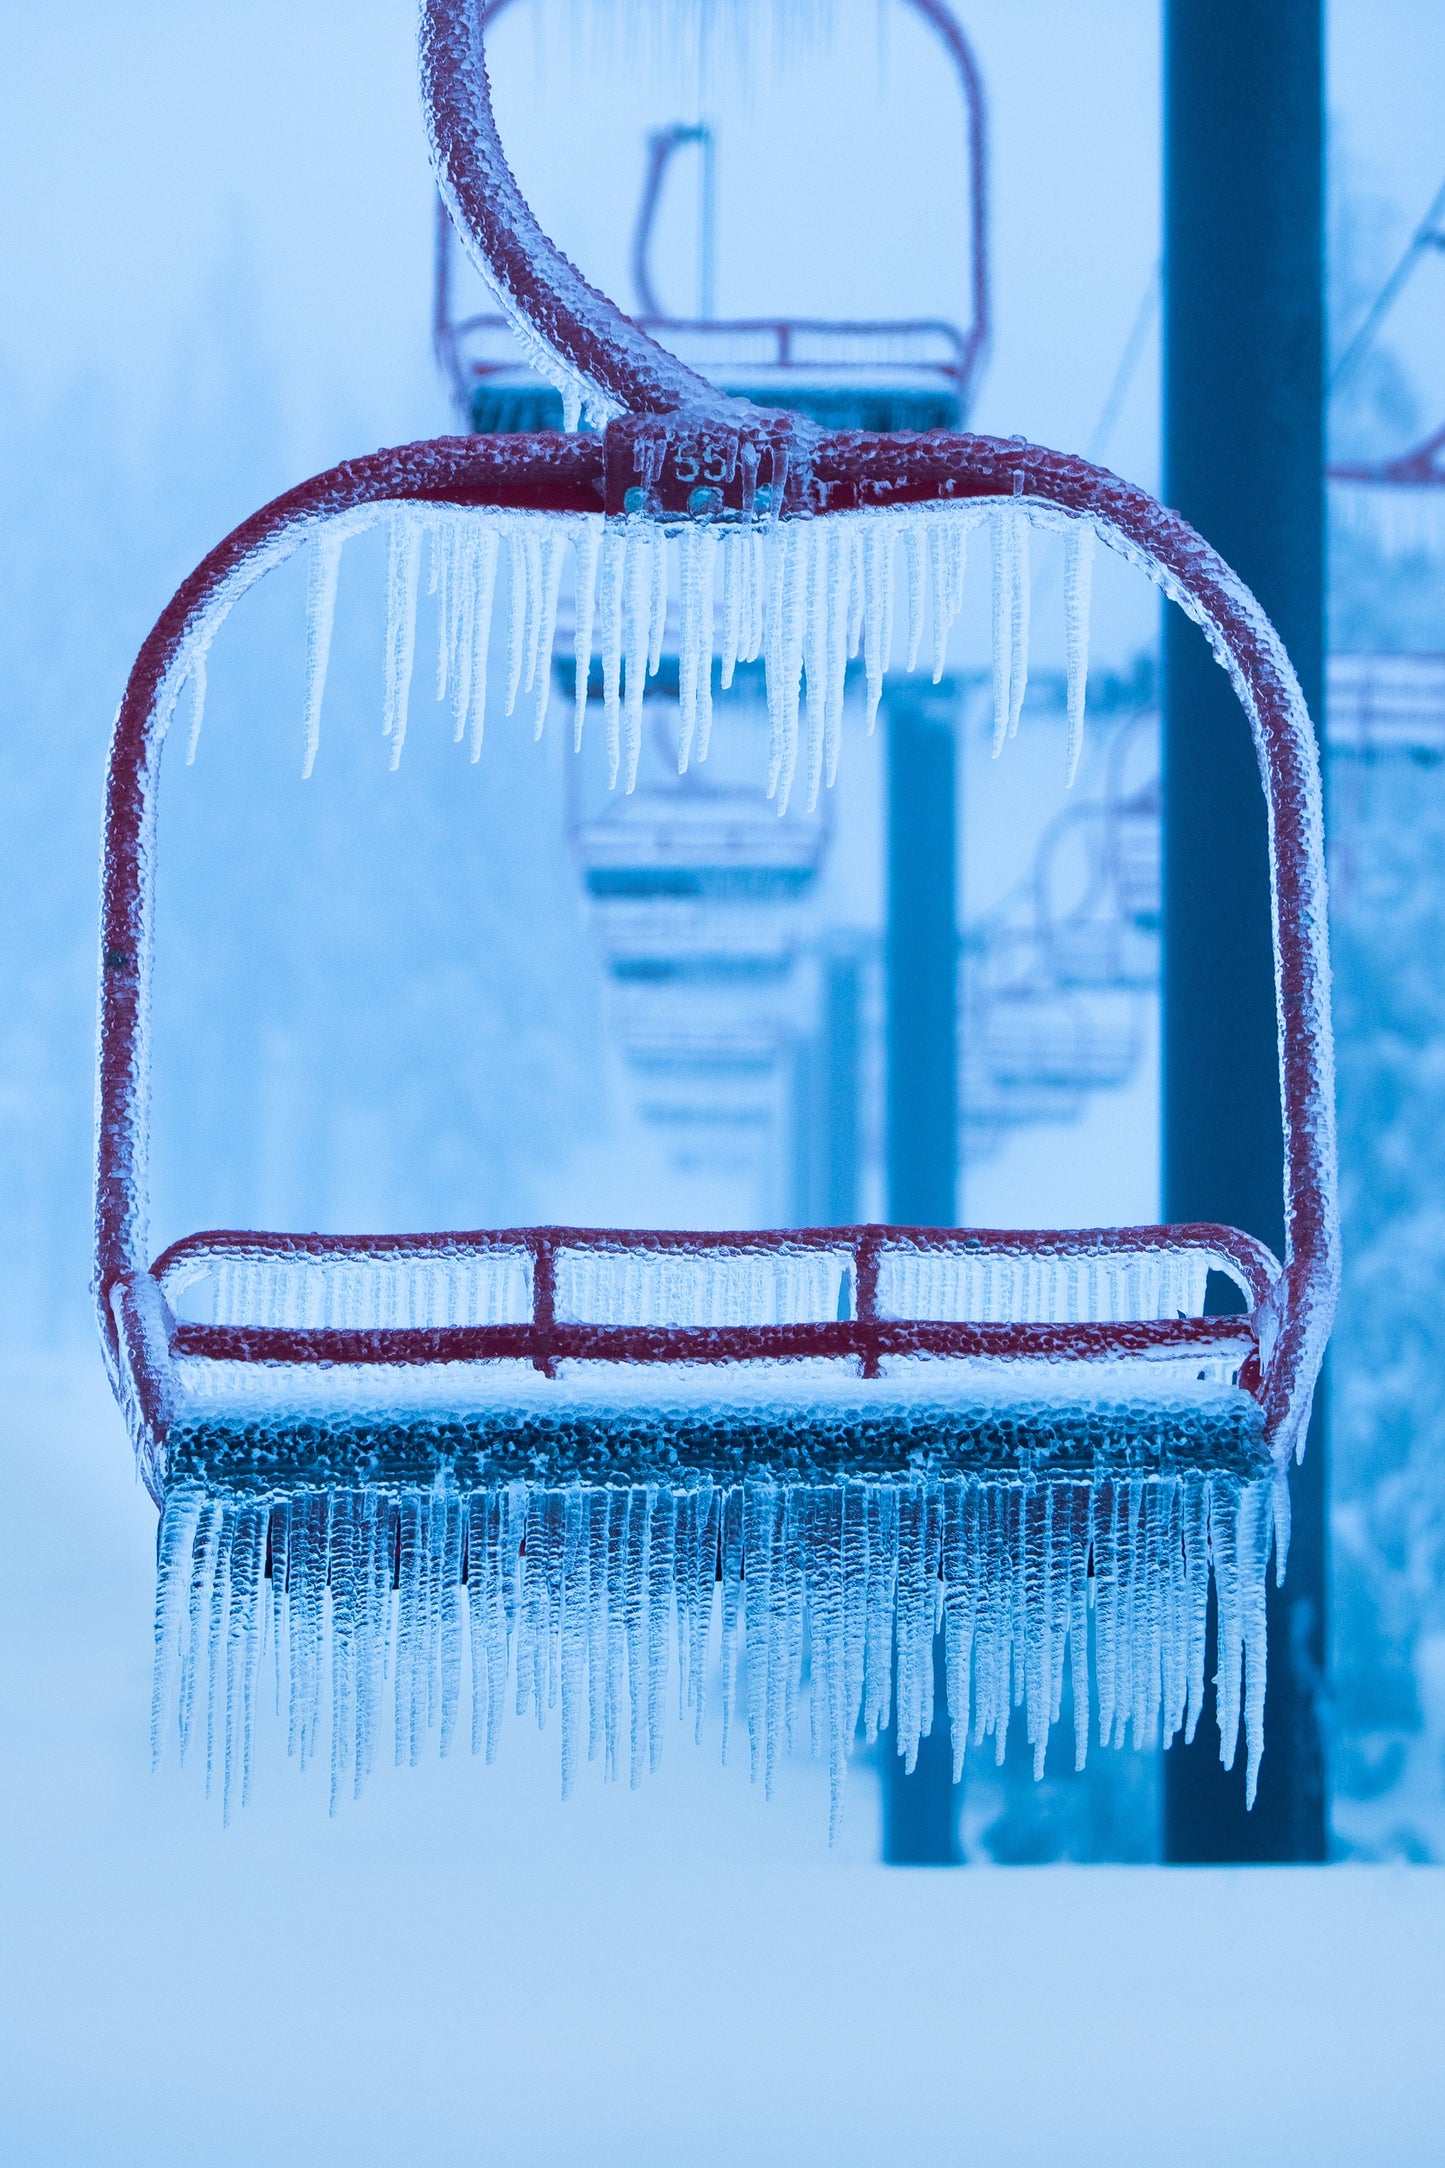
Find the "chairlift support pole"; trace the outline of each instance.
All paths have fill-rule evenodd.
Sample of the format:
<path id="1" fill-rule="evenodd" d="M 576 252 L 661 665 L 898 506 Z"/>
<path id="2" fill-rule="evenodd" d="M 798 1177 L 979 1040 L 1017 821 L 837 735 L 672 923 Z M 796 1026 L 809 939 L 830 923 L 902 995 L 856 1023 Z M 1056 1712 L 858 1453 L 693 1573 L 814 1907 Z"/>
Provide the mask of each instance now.
<path id="1" fill-rule="evenodd" d="M 941 687 L 895 684 L 884 688 L 887 730 L 886 1135 L 887 1213 L 892 1224 L 950 1227 L 957 1219 L 959 1107 L 958 1068 L 957 800 L 954 689 L 946 680 Z M 882 1741 L 883 1859 L 889 1865 L 952 1865 L 960 1863 L 961 1788 L 952 1782 L 952 1751 L 946 1707 L 936 1706 L 931 1734 L 921 1742 L 914 1771 L 907 1773 L 890 1734 Z"/>
<path id="2" fill-rule="evenodd" d="M 1168 0 L 1165 27 L 1165 500 L 1206 533 L 1254 590 L 1286 644 L 1315 717 L 1322 711 L 1324 589 L 1323 0 Z M 1164 1214 L 1170 1219 L 1217 1215 L 1278 1247 L 1282 1237 L 1277 1039 L 1270 952 L 1266 822 L 1247 734 L 1238 728 L 1230 685 L 1195 628 L 1171 610 L 1164 630 Z M 1324 1859 L 1327 1817 L 1320 1706 L 1325 1654 L 1325 1453 L 1318 1404 L 1304 1466 L 1291 1474 L 1294 1525 L 1285 1590 L 1269 1592 L 1268 1740 L 1255 1808 L 1246 1816 L 1241 1769 L 1225 1774 L 1206 1740 L 1209 1710 L 1190 1749 L 1177 1742 L 1163 1758 L 1165 1858 L 1176 1863 Z"/>

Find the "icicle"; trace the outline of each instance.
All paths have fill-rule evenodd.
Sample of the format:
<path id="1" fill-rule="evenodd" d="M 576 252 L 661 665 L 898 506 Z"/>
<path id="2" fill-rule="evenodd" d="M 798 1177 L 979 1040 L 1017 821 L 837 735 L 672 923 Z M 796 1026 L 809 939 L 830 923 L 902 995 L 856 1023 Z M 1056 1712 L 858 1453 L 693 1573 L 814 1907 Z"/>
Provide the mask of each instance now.
<path id="1" fill-rule="evenodd" d="M 545 522 L 541 545 L 541 564 L 538 584 L 539 601 L 528 668 L 528 685 L 534 690 L 533 735 L 534 743 L 542 738 L 551 689 L 551 665 L 566 537 L 553 522 Z"/>
<path id="2" fill-rule="evenodd" d="M 359 1800 L 365 1779 L 373 1769 L 382 1705 L 386 1653 L 390 1638 L 394 1515 L 391 1500 L 371 1492 L 364 1494 L 358 1564 L 361 1585 L 359 1599 L 359 1646 L 356 1685 L 356 1727 L 353 1796 Z"/>
<path id="3" fill-rule="evenodd" d="M 719 650 L 720 687 L 726 692 L 732 685 L 741 642 L 744 563 L 744 538 L 735 532 L 725 532 L 719 542 L 722 579 L 722 632 Z"/>
<path id="4" fill-rule="evenodd" d="M 624 567 L 625 611 L 625 681 L 622 720 L 623 786 L 629 796 L 635 788 L 642 738 L 642 710 L 652 637 L 652 618 L 656 589 L 654 554 L 666 547 L 660 536 L 639 522 L 627 534 Z"/>
<path id="5" fill-rule="evenodd" d="M 1068 1544 L 1070 1666 L 1073 1706 L 1076 1771 L 1082 1771 L 1086 1765 L 1089 1724 L 1089 1619 L 1090 1489 L 1086 1484 L 1069 1485 L 1070 1506 Z"/>
<path id="6" fill-rule="evenodd" d="M 771 729 L 767 794 L 777 799 L 780 818 L 787 810 L 796 764 L 799 714 L 807 618 L 808 522 L 794 520 L 767 538 L 776 564 L 776 587 L 768 633 L 766 684 Z"/>
<path id="7" fill-rule="evenodd" d="M 454 622 L 456 591 L 452 575 L 458 537 L 456 518 L 440 511 L 434 514 L 429 524 L 430 557 L 428 594 L 436 598 L 437 634 L 436 696 L 439 703 L 447 698 L 450 676 L 455 666 Z"/>
<path id="8" fill-rule="evenodd" d="M 435 1502 L 441 1521 L 437 1601 L 439 1611 L 438 1658 L 440 1693 L 439 1752 L 444 1756 L 450 1751 L 460 1698 L 463 1627 L 462 1582 L 465 1530 L 463 1502 L 453 1487 L 439 1488 Z"/>
<path id="9" fill-rule="evenodd" d="M 647 1727 L 649 1769 L 656 1774 L 663 1750 L 670 1634 L 677 1567 L 676 1546 L 677 1495 L 670 1486 L 661 1485 L 653 1493 L 649 1535 L 648 1574 Z"/>
<path id="10" fill-rule="evenodd" d="M 859 655 L 865 612 L 866 542 L 862 526 L 856 518 L 843 522 L 840 518 L 840 526 L 849 561 L 849 592 L 846 634 L 846 654 L 849 660 Z"/>
<path id="11" fill-rule="evenodd" d="M 850 645 L 856 651 L 856 637 L 852 632 L 854 592 L 859 581 L 853 534 L 840 526 L 829 531 L 823 555 L 824 609 L 826 632 L 824 706 L 824 782 L 830 790 L 835 785 L 841 748 L 842 726 Z"/>
<path id="12" fill-rule="evenodd" d="M 406 736 L 415 644 L 417 606 L 423 526 L 413 507 L 400 506 L 392 513 L 389 540 L 383 733 L 391 742 L 391 769 L 397 769 Z"/>
<path id="13" fill-rule="evenodd" d="M 970 519 L 956 511 L 951 510 L 931 516 L 928 531 L 932 630 L 933 634 L 932 683 L 940 684 L 945 668 L 948 636 L 962 606 Z"/>
<path id="14" fill-rule="evenodd" d="M 922 642 L 928 578 L 928 536 L 924 515 L 916 513 L 905 522 L 904 539 L 907 579 L 908 625 L 905 668 L 910 673 L 915 669 Z"/>
<path id="15" fill-rule="evenodd" d="M 223 1741 L 217 1737 L 224 1724 L 225 1671 L 229 1632 L 231 1556 L 236 1534 L 236 1509 L 230 1501 L 221 1510 L 210 1585 L 207 1624 L 207 1667 L 205 1793 L 210 1797 Z"/>
<path id="16" fill-rule="evenodd" d="M 1241 1620 L 1244 1679 L 1243 1709 L 1246 1746 L 1246 1808 L 1254 1806 L 1263 1747 L 1263 1726 L 1266 1691 L 1266 1589 L 1273 1524 L 1272 1481 L 1268 1477 L 1245 1486 L 1239 1501 L 1238 1562 L 1241 1581 L 1239 1608 Z"/>
<path id="17" fill-rule="evenodd" d="M 1012 579 L 1010 630 L 1011 645 L 1009 734 L 1012 738 L 1017 733 L 1027 686 L 1030 606 L 1030 523 L 1026 513 L 1018 509 L 1011 514 L 1013 523 Z"/>
<path id="18" fill-rule="evenodd" d="M 611 1607 L 610 1546 L 609 1533 L 612 1490 L 590 1491 L 587 1497 L 587 1521 L 585 1537 L 587 1553 L 587 1615 L 588 1761 L 595 1762 L 606 1746 L 611 1761 L 607 1722 L 610 1706 L 608 1690 L 608 1623 Z"/>
<path id="19" fill-rule="evenodd" d="M 734 1488 L 727 1493 L 722 1507 L 720 1553 L 722 1584 L 722 1627 L 721 1672 L 722 1695 L 721 1744 L 722 1758 L 726 1761 L 730 1730 L 736 1706 L 740 1616 L 742 1592 L 743 1529 L 743 1499 L 741 1489 Z"/>
<path id="20" fill-rule="evenodd" d="M 954 1781 L 958 1783 L 963 1771 L 970 1715 L 971 1665 L 978 1601 L 978 1486 L 972 1478 L 952 1478 L 943 1485 L 944 1521 L 942 1555 L 946 1694 L 952 1744 Z"/>
<path id="21" fill-rule="evenodd" d="M 194 657 L 190 672 L 191 714 L 185 759 L 188 766 L 194 764 L 204 717 L 207 686 L 207 667 L 205 654 L 203 650 Z"/>
<path id="22" fill-rule="evenodd" d="M 347 530 L 339 524 L 322 525 L 314 539 L 308 570 L 306 681 L 303 732 L 303 780 L 312 776 L 319 747 L 321 715 L 332 641 L 341 559 Z"/>
<path id="23" fill-rule="evenodd" d="M 714 640 L 713 592 L 718 541 L 712 529 L 694 526 L 685 529 L 680 539 L 679 740 L 678 771 L 686 774 L 696 738 L 699 760 L 705 759 L 711 723 L 711 663 Z"/>
<path id="24" fill-rule="evenodd" d="M 1276 1586 L 1283 1588 L 1292 1530 L 1292 1510 L 1287 1467 L 1282 1466 L 1276 1469 L 1272 1487 L 1272 1500 L 1276 1578 Z"/>
<path id="25" fill-rule="evenodd" d="M 541 562 L 540 538 L 532 521 L 516 518 L 509 524 L 508 643 L 505 715 L 512 716 L 528 664 L 535 666 L 535 646 L 533 630 L 540 608 Z"/>
<path id="26" fill-rule="evenodd" d="M 633 1790 L 640 1785 L 648 1758 L 650 1603 L 650 1554 L 651 1524 L 656 1493 L 653 1485 L 637 1485 L 628 1491 L 622 1574 L 622 1617 L 626 1640 L 627 1667 L 631 1710 L 629 1778 Z"/>
<path id="27" fill-rule="evenodd" d="M 466 707 L 457 711 L 457 741 L 467 719 L 470 723 L 469 757 L 474 764 L 479 760 L 484 736 L 488 686 L 488 669 L 496 572 L 500 550 L 501 535 L 497 526 L 489 520 L 474 537 L 468 578 L 471 639 L 471 661 L 466 677 Z"/>
<path id="28" fill-rule="evenodd" d="M 826 728 L 829 702 L 830 648 L 828 613 L 833 534 L 826 522 L 806 523 L 802 545 L 806 586 L 805 673 L 806 702 L 806 810 L 811 813 L 816 807 L 824 773 Z"/>
<path id="29" fill-rule="evenodd" d="M 766 535 L 758 530 L 748 531 L 744 541 L 744 561 L 746 566 L 744 635 L 740 658 L 744 662 L 755 662 L 763 655 L 769 616 L 769 592 L 768 573 L 770 561 L 776 566 L 781 562 L 782 540 L 775 526 Z M 772 599 L 773 607 L 777 606 L 776 594 Z"/>
<path id="30" fill-rule="evenodd" d="M 998 506 L 993 513 L 993 584 L 994 754 L 997 758 L 1007 737 L 1015 734 L 1026 689 L 1029 606 L 1028 515 L 1010 503 Z"/>
<path id="31" fill-rule="evenodd" d="M 329 1576 L 331 1599 L 332 1691 L 330 1810 L 335 1813 L 348 1775 L 354 1780 L 358 1756 L 359 1725 L 356 1707 L 359 1632 L 362 1624 L 361 1497 L 346 1491 L 335 1496 L 332 1513 Z"/>
<path id="32" fill-rule="evenodd" d="M 589 688 L 598 567 L 602 541 L 602 523 L 594 518 L 584 517 L 574 522 L 571 529 L 574 554 L 574 642 L 575 698 L 574 751 L 581 751 Z"/>
<path id="33" fill-rule="evenodd" d="M 1217 1667 L 1215 1679 L 1221 1762 L 1226 1769 L 1232 1769 L 1236 1753 L 1240 1714 L 1244 1632 L 1238 1566 L 1239 1485 L 1229 1477 L 1215 1476 L 1211 1482 L 1210 1511 L 1210 1539 L 1217 1598 Z"/>
<path id="34" fill-rule="evenodd" d="M 1095 529 L 1090 521 L 1076 520 L 1070 524 L 1065 543 L 1064 593 L 1068 729 L 1066 787 L 1072 787 L 1077 774 L 1083 746 Z"/>
<path id="35" fill-rule="evenodd" d="M 158 1541 L 155 1648 L 151 1725 L 152 1767 L 158 1767 L 161 1758 L 163 1728 L 181 1675 L 183 1659 L 183 1633 L 188 1607 L 187 1600 L 196 1560 L 204 1503 L 200 1492 L 190 1489 L 177 1489 L 166 1500 Z"/>
<path id="36" fill-rule="evenodd" d="M 399 1537 L 397 1587 L 398 1628 L 395 1660 L 394 1759 L 398 1767 L 419 1761 L 421 1748 L 420 1724 L 421 1650 L 425 1564 L 422 1498 L 410 1490 L 399 1499 Z"/>
<path id="37" fill-rule="evenodd" d="M 862 638 L 866 686 L 866 726 L 869 736 L 874 732 L 884 678 L 891 656 L 892 632 L 893 561 L 897 532 L 891 523 L 876 519 L 869 524 L 864 537 L 865 591 Z"/>
<path id="38" fill-rule="evenodd" d="M 448 555 L 439 596 L 438 653 L 438 699 L 450 695 L 453 718 L 453 743 L 463 743 L 470 715 L 472 676 L 475 661 L 477 588 L 480 559 L 472 524 L 456 519 L 446 527 Z M 490 593 L 486 603 L 490 615 Z"/>
<path id="39" fill-rule="evenodd" d="M 647 674 L 654 677 L 658 672 L 666 626 L 668 549 L 665 534 L 654 529 L 651 534 L 651 582 Z"/>

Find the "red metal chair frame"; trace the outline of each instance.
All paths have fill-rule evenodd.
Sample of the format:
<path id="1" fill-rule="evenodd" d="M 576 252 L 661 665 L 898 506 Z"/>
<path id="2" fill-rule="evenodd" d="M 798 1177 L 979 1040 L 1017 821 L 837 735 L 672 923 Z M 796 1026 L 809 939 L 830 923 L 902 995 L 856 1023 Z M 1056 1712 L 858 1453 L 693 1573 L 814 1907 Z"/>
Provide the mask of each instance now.
<path id="1" fill-rule="evenodd" d="M 1256 1395 L 1278 1461 L 1300 1442 L 1334 1307 L 1338 1275 L 1333 1079 L 1319 764 L 1313 731 L 1286 654 L 1255 599 L 1185 521 L 1104 469 L 1023 442 L 945 433 L 909 438 L 830 434 L 729 401 L 659 348 L 581 278 L 536 226 L 505 163 L 492 119 L 478 16 L 461 0 L 425 0 L 422 37 L 423 80 L 441 183 L 471 246 L 532 332 L 622 412 L 601 438 L 558 434 L 434 440 L 344 463 L 284 494 L 233 531 L 183 583 L 141 648 L 120 706 L 111 746 L 105 812 L 95 1286 L 102 1333 L 149 1487 L 161 1497 L 171 1359 L 188 1351 L 272 1361 L 433 1363 L 495 1353 L 511 1349 L 544 1370 L 575 1353 L 619 1361 L 723 1361 L 814 1352 L 858 1357 L 864 1369 L 897 1350 L 1091 1358 L 1252 1342 L 1240 1381 Z M 147 1021 L 156 794 L 161 746 L 194 641 L 267 571 L 325 523 L 386 503 L 426 503 L 568 513 L 698 516 L 698 457 L 717 466 L 705 512 L 755 517 L 766 485 L 773 518 L 979 499 L 1023 499 L 1056 514 L 1085 519 L 1195 617 L 1234 682 L 1250 724 L 1268 807 L 1275 903 L 1273 926 L 1285 1155 L 1286 1254 L 1282 1272 L 1252 1239 L 1221 1227 L 1005 1234 L 869 1229 L 736 1235 L 594 1235 L 597 1244 L 769 1250 L 850 1246 L 855 1257 L 858 1317 L 838 1324 L 709 1330 L 570 1326 L 554 1316 L 548 1260 L 567 1231 L 367 1238 L 198 1236 L 190 1243 L 373 1254 L 404 1248 L 453 1255 L 458 1245 L 524 1245 L 533 1257 L 533 1315 L 527 1327 L 410 1329 L 380 1335 L 178 1326 L 160 1285 L 177 1251 L 151 1265 L 146 1235 Z M 1120 1324 L 929 1324 L 878 1317 L 873 1261 L 890 1239 L 934 1250 L 1071 1257 L 1120 1248 L 1203 1247 L 1229 1261 L 1251 1296 L 1249 1317 Z"/>

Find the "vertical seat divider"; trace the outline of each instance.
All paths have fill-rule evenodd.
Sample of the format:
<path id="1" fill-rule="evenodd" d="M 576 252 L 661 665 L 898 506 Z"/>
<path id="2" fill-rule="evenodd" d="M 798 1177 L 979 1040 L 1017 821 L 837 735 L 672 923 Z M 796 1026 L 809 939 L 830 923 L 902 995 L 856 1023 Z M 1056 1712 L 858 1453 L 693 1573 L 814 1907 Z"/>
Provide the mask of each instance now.
<path id="1" fill-rule="evenodd" d="M 855 1242 L 857 1328 L 862 1377 L 877 1378 L 880 1374 L 877 1297 L 881 1248 L 881 1230 L 875 1227 L 862 1230 Z"/>
<path id="2" fill-rule="evenodd" d="M 532 1361 L 535 1368 L 546 1378 L 556 1378 L 555 1352 L 556 1242 L 550 1230 L 535 1230 L 530 1239 L 533 1268 L 532 1323 Z"/>

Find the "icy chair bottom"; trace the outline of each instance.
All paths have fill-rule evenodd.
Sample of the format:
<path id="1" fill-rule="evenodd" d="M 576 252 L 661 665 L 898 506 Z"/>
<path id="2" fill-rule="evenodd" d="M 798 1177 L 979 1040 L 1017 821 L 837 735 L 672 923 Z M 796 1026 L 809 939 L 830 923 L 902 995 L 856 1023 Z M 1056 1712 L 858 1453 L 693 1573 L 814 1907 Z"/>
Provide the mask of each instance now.
<path id="1" fill-rule="evenodd" d="M 179 1436 L 161 1525 L 154 1739 L 178 1722 L 182 1750 L 198 1730 L 228 1806 L 247 1792 L 264 1643 L 271 1638 L 290 1747 L 304 1761 L 322 1750 L 328 1701 L 332 1798 L 361 1789 L 387 1730 L 398 1762 L 416 1762 L 433 1731 L 447 1752 L 467 1695 L 472 1748 L 494 1755 L 507 1700 L 539 1717 L 560 1703 L 563 1792 L 584 1756 L 638 1779 L 659 1760 L 671 1710 L 692 1710 L 700 1738 L 719 1613 L 722 1746 L 744 1715 L 753 1774 L 768 1784 L 806 1705 L 813 1750 L 828 1758 L 835 1834 L 851 1747 L 889 1727 L 909 1767 L 933 1718 L 935 1639 L 941 1633 L 955 1761 L 990 1734 L 1001 1759 L 1012 1709 L 1021 1704 L 1038 1774 L 1062 1704 L 1066 1650 L 1072 1673 L 1076 1766 L 1083 1766 L 1092 1717 L 1100 1743 L 1149 1747 L 1193 1732 L 1203 1703 L 1206 1607 L 1211 1573 L 1218 1597 L 1220 1754 L 1230 1765 L 1243 1713 L 1252 1797 L 1263 1739 L 1266 1571 L 1274 1528 L 1274 1477 L 1165 1461 L 1132 1442 L 1123 1464 L 977 1471 L 929 1468 L 803 1478 L 754 1465 L 742 1478 L 679 1470 L 653 1479 L 481 1475 L 457 1458 L 437 1425 L 432 1476 L 375 1473 L 355 1448 L 284 1482 L 273 1454 L 243 1468 L 247 1433 L 197 1427 Z"/>
<path id="2" fill-rule="evenodd" d="M 275 1406 L 256 1399 L 268 1383 L 263 1372 L 242 1380 L 233 1398 L 197 1396 L 169 1427 L 166 1483 L 197 1481 L 240 1493 L 353 1484 L 392 1487 L 450 1480 L 467 1490 L 514 1479 L 548 1482 L 739 1481 L 758 1475 L 793 1482 L 920 1472 L 1089 1474 L 1098 1468 L 1145 1473 L 1192 1468 L 1250 1478 L 1270 1468 L 1259 1404 L 1243 1390 L 1187 1361 L 1134 1366 L 1020 1366 L 900 1364 L 891 1377 L 864 1382 L 813 1366 L 770 1366 L 760 1374 L 704 1370 L 649 1378 L 605 1365 L 590 1379 L 543 1380 L 518 1364 L 511 1380 L 480 1375 L 471 1402 L 456 1381 L 433 1381 L 425 1398 L 418 1378 L 359 1378 L 354 1397 L 332 1379 L 312 1377 L 309 1392 L 270 1381 Z"/>

